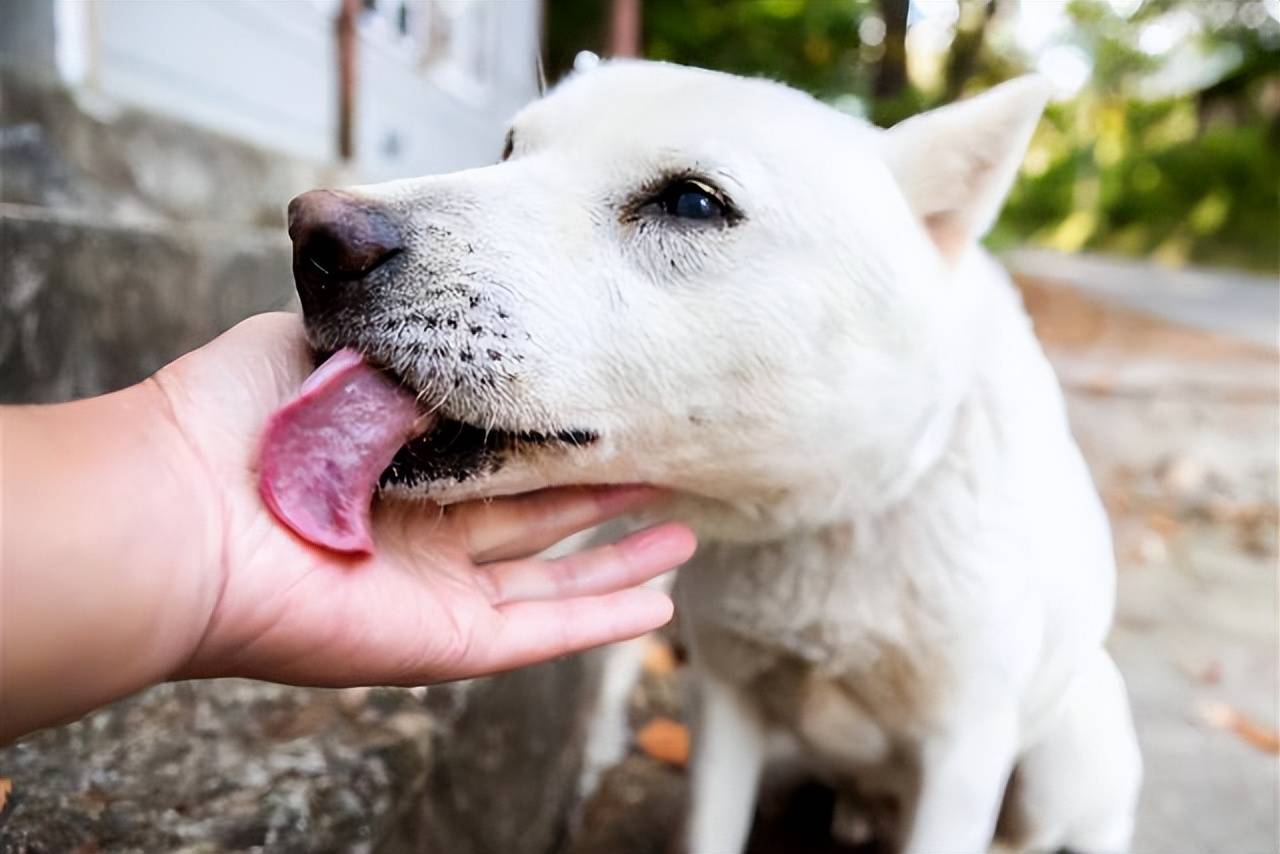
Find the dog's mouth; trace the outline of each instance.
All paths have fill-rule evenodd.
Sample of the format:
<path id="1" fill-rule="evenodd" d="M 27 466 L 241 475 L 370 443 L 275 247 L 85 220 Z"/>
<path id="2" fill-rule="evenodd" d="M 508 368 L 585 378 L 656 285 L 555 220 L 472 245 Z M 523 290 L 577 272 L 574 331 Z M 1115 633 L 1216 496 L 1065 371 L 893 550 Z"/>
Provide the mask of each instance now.
<path id="1" fill-rule="evenodd" d="M 590 444 L 598 438 L 594 432 L 578 429 L 547 432 L 532 430 L 509 430 L 479 427 L 473 424 L 441 417 L 432 429 L 410 440 L 403 445 L 379 478 L 379 487 L 412 487 L 447 480 L 461 482 L 480 474 L 492 472 L 502 465 L 504 460 L 533 448 L 557 445 L 580 447 Z"/>
<path id="2" fill-rule="evenodd" d="M 338 551 L 362 553 L 372 552 L 368 508 L 378 487 L 411 487 L 443 481 L 460 481 L 495 470 L 513 456 L 550 445 L 583 446 L 598 438 L 593 432 L 580 429 L 535 430 L 483 427 L 451 418 L 442 409 L 443 401 L 425 401 L 397 375 L 365 359 L 356 350 L 342 349 L 328 357 L 304 383 L 297 397 L 277 410 L 268 422 L 260 457 L 260 492 L 273 513 L 304 540 Z"/>

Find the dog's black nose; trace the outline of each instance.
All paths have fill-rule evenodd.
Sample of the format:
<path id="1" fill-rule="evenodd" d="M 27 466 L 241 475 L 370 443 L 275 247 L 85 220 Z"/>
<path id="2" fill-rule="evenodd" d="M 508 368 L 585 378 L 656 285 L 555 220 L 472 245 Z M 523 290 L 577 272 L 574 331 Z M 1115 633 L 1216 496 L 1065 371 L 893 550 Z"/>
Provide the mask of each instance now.
<path id="1" fill-rule="evenodd" d="M 389 214 L 377 208 L 375 204 L 338 191 L 314 190 L 295 197 L 288 207 L 288 232 L 293 244 L 293 265 L 296 286 L 305 312 L 326 308 L 352 283 L 359 280 L 400 252 L 402 247 L 399 230 Z"/>

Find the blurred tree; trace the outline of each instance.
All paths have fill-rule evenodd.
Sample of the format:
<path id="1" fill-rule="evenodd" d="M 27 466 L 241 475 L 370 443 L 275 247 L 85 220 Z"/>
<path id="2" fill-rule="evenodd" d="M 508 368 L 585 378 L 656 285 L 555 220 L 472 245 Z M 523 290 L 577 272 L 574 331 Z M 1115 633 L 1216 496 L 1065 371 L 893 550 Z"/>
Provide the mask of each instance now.
<path id="1" fill-rule="evenodd" d="M 908 85 L 907 69 L 906 39 L 908 28 L 909 0 L 877 0 L 883 23 L 883 52 L 876 65 L 872 95 L 877 100 L 899 98 Z"/>
<path id="2" fill-rule="evenodd" d="M 735 73 L 779 79 L 823 97 L 832 98 L 851 93 L 865 96 L 870 93 L 871 68 L 860 54 L 859 25 L 876 0 L 848 0 L 844 2 L 805 2 L 801 0 L 715 0 L 691 3 L 680 0 L 645 0 L 642 7 L 645 57 L 720 69 Z M 547 64 L 553 78 L 569 70 L 578 51 L 585 49 L 604 54 L 604 20 L 608 4 L 599 0 L 558 0 L 548 5 Z M 907 0 L 881 0 L 902 7 L 904 36 Z M 907 84 L 903 66 L 900 86 Z"/>
<path id="3" fill-rule="evenodd" d="M 1124 15 L 1125 5 L 1098 0 L 1073 0 L 1069 7 L 1072 41 L 1092 59 L 1090 83 L 1071 101 L 1052 105 L 1036 136 L 1024 170 L 990 242 L 998 246 L 1030 240 L 1067 251 L 1102 250 L 1152 257 L 1171 266 L 1192 263 L 1226 264 L 1270 271 L 1280 270 L 1280 22 L 1268 17 L 1263 4 L 1203 2 L 1195 0 L 1148 0 Z"/>
<path id="4" fill-rule="evenodd" d="M 996 0 L 981 0 L 977 2 L 961 6 L 955 37 L 951 46 L 946 66 L 943 100 L 948 102 L 958 98 L 977 69 L 980 53 L 986 39 L 987 31 L 996 10 Z"/>
<path id="5" fill-rule="evenodd" d="M 1002 246 L 1029 240 L 1066 250 L 1101 250 L 1153 256 L 1166 263 L 1228 263 L 1269 270 L 1280 270 L 1280 4 L 1273 0 L 1070 0 L 1066 10 L 1070 26 L 1055 44 L 1084 62 L 1087 81 L 1070 100 L 1054 104 L 1037 134 L 1019 182 L 990 242 Z M 883 125 L 994 84 L 1045 63 L 1046 55 L 1027 56 L 1012 33 L 1017 17 L 1038 0 L 956 0 L 949 40 L 936 80 L 916 73 L 909 32 L 927 10 L 904 0 L 642 0 L 644 55 L 653 58 L 779 79 Z M 547 57 L 553 79 L 568 70 L 579 49 L 603 52 L 609 5 L 601 0 L 556 0 L 548 4 Z"/>

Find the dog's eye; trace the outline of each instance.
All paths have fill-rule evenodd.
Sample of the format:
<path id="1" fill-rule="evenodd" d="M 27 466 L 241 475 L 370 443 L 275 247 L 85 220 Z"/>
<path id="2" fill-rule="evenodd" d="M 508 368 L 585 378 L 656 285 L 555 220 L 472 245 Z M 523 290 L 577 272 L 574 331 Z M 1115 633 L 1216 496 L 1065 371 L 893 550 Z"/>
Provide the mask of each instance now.
<path id="1" fill-rule="evenodd" d="M 505 137 L 503 150 L 501 156 L 501 161 L 505 161 L 509 159 L 513 152 L 514 146 L 514 129 L 509 129 L 507 132 Z"/>
<path id="2" fill-rule="evenodd" d="M 664 213 L 677 218 L 702 221 L 722 219 L 726 216 L 727 208 L 714 189 L 698 180 L 683 179 L 674 182 L 665 188 L 656 201 Z"/>
<path id="3" fill-rule="evenodd" d="M 669 177 L 654 184 L 639 193 L 622 208 L 621 217 L 623 222 L 643 221 L 656 224 L 665 223 L 676 229 L 692 234 L 694 230 L 734 226 L 745 218 L 743 214 L 726 194 L 708 180 L 685 174 Z"/>

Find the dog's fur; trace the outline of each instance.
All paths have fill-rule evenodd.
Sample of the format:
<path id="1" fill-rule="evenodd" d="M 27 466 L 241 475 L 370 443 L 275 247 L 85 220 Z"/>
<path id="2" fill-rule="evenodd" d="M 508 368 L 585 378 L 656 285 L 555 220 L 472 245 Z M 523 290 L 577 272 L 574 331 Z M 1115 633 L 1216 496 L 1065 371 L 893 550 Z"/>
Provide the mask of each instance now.
<path id="1" fill-rule="evenodd" d="M 907 852 L 977 852 L 989 847 L 1000 811 L 1027 848 L 1123 851 L 1130 834 L 1141 767 L 1122 681 L 1102 645 L 1111 619 L 1114 579 L 1107 522 L 1069 429 L 1057 384 L 1005 274 L 975 245 L 998 211 L 1046 99 L 1043 83 L 1022 79 L 882 132 L 776 83 L 654 63 L 615 62 L 572 77 L 514 119 L 508 162 L 489 168 L 356 189 L 405 224 L 406 251 L 370 276 L 349 300 L 306 318 L 313 343 L 322 349 L 355 344 L 417 386 L 452 419 L 495 430 L 581 437 L 581 441 L 510 443 L 451 476 L 404 477 L 392 490 L 448 502 L 564 483 L 649 481 L 675 491 L 672 513 L 698 528 L 702 548 L 679 576 L 675 592 L 701 686 L 686 847 L 698 854 L 742 849 L 768 742 L 776 741 L 826 774 L 899 799 L 902 818 L 895 845 Z M 672 217 L 651 201 L 668 183 L 690 177 L 714 185 L 733 213 L 706 223 Z"/>

